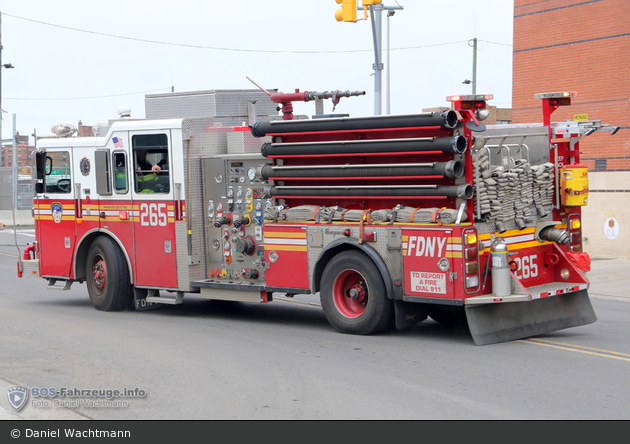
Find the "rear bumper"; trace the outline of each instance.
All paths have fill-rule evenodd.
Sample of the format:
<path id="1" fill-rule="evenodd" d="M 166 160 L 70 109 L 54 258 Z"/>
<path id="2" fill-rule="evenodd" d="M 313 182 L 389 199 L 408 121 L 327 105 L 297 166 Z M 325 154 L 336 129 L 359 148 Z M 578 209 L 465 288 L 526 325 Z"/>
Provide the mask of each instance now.
<path id="1" fill-rule="evenodd" d="M 530 287 L 524 287 L 520 285 L 514 285 L 513 281 L 511 295 L 507 296 L 498 297 L 491 294 L 478 296 L 467 298 L 463 301 L 465 306 L 470 306 L 482 304 L 492 304 L 510 302 L 521 302 L 530 301 L 543 298 L 552 297 L 564 294 L 587 290 L 590 284 L 586 283 L 556 282 Z"/>

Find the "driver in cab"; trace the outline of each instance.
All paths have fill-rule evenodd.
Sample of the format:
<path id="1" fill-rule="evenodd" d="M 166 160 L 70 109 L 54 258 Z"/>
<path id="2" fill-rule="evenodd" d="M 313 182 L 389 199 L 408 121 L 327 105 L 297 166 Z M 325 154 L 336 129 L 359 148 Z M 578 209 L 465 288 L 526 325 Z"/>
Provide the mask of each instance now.
<path id="1" fill-rule="evenodd" d="M 138 187 L 138 192 L 145 193 L 154 193 L 156 182 L 158 180 L 158 176 L 157 172 L 161 171 L 162 169 L 160 165 L 153 165 L 148 161 L 146 160 L 147 152 L 146 148 L 136 151 L 136 172 Z"/>

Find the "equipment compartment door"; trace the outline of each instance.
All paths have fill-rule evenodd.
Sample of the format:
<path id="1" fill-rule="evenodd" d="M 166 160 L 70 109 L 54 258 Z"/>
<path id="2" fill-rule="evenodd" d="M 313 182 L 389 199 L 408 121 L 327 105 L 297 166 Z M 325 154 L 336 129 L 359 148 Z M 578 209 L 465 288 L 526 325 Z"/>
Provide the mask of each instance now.
<path id="1" fill-rule="evenodd" d="M 454 298 L 453 268 L 453 255 L 452 230 L 430 229 L 408 229 L 402 231 L 403 266 L 404 270 L 404 295 L 437 298 Z M 447 260 L 449 267 L 446 269 Z M 461 248 L 459 253 L 461 257 Z"/>

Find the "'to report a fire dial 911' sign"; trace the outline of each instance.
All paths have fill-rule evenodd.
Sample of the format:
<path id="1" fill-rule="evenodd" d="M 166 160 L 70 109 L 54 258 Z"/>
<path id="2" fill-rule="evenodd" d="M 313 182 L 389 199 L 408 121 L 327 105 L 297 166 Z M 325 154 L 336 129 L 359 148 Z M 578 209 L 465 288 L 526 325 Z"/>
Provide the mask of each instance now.
<path id="1" fill-rule="evenodd" d="M 448 279 L 448 271 L 444 272 L 438 268 L 438 261 L 442 258 L 448 257 L 452 264 L 453 255 L 450 230 L 419 231 L 411 230 L 402 230 L 402 246 L 405 294 L 409 296 L 437 297 L 442 298 L 453 298 L 453 282 Z"/>

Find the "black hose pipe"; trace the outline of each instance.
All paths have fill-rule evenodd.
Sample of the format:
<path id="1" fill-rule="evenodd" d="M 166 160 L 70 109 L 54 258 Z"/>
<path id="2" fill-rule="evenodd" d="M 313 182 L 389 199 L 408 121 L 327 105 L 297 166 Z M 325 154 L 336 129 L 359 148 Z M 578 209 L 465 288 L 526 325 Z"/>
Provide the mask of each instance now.
<path id="1" fill-rule="evenodd" d="M 362 117 L 343 117 L 320 119 L 311 119 L 284 121 L 280 120 L 265 122 L 256 122 L 250 127 L 254 137 L 261 137 L 272 134 L 352 130 L 364 130 L 390 128 L 423 127 L 437 126 L 447 129 L 455 128 L 458 123 L 457 113 L 453 110 L 448 111 L 408 115 L 393 115 Z"/>
<path id="2" fill-rule="evenodd" d="M 306 143 L 264 143 L 261 148 L 261 154 L 265 157 L 292 155 L 317 155 L 340 154 L 382 153 L 395 152 L 436 151 L 447 153 L 463 154 L 468 146 L 467 139 L 463 136 L 458 135 L 453 137 L 419 138 L 376 140 L 362 140 Z"/>
<path id="3" fill-rule="evenodd" d="M 389 197 L 447 197 L 465 199 L 470 199 L 473 195 L 473 189 L 470 184 L 454 186 L 434 186 L 429 188 L 409 187 L 391 188 L 374 186 L 368 187 L 357 186 L 337 187 L 333 186 L 323 187 L 307 187 L 273 186 L 264 188 L 263 192 L 265 198 L 270 198 L 279 196 L 290 197 L 314 197 L 318 196 L 325 197 Z"/>
<path id="4" fill-rule="evenodd" d="M 321 165 L 314 167 L 276 167 L 269 165 L 262 165 L 259 170 L 260 177 L 265 180 L 272 178 L 276 180 L 282 180 L 288 178 L 306 178 L 310 177 L 323 178 L 374 177 L 419 176 L 441 176 L 453 179 L 462 177 L 464 170 L 464 162 L 460 160 L 453 160 L 445 162 L 436 162 L 422 165 L 404 164 L 378 165 L 373 166 L 367 165 Z"/>

